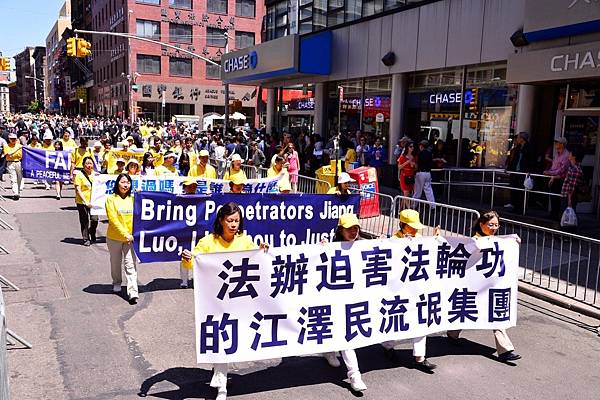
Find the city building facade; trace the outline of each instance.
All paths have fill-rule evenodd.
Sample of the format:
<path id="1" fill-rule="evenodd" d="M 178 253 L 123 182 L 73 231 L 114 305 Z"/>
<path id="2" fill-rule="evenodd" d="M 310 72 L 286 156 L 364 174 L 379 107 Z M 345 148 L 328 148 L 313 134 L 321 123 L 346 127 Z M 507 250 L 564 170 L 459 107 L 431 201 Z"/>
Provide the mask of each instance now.
<path id="1" fill-rule="evenodd" d="M 11 101 L 15 110 L 21 112 L 26 112 L 33 101 L 36 100 L 43 104 L 45 99 L 44 94 L 44 86 L 43 82 L 44 78 L 45 48 L 41 46 L 36 47 L 27 47 L 21 52 L 14 56 L 15 62 L 15 72 L 16 84 L 11 89 Z"/>
<path id="2" fill-rule="evenodd" d="M 66 55 L 66 44 L 63 35 L 66 29 L 71 29 L 71 2 L 68 0 L 62 5 L 57 19 L 46 38 L 46 61 L 45 84 L 47 100 L 46 110 L 50 112 L 61 112 L 63 101 L 67 100 L 71 84 L 71 77 L 69 73 L 68 61 Z"/>
<path id="3" fill-rule="evenodd" d="M 571 144 L 584 146 L 587 152 L 584 162 L 586 202 L 598 206 L 600 171 L 593 166 L 600 162 L 600 148 L 597 144 L 600 99 L 600 5 L 598 1 L 551 0 L 542 2 L 533 0 L 458 0 L 414 1 L 355 0 L 267 1 L 264 35 L 267 40 L 264 44 L 233 53 L 223 61 L 257 53 L 258 61 L 254 67 L 224 73 L 225 82 L 250 83 L 266 88 L 266 126 L 293 133 L 299 129 L 329 137 L 339 131 L 372 133 L 383 139 L 387 146 L 389 163 L 394 164 L 393 147 L 402 136 L 444 142 L 449 165 L 480 168 L 504 168 L 513 139 L 520 132 L 527 132 L 539 158 L 537 164 L 543 171 L 544 157 L 556 137 L 566 136 Z M 321 47 L 320 58 L 327 52 L 331 61 L 329 72 L 305 73 L 312 60 L 297 62 L 305 53 L 303 44 L 327 32 L 332 36 L 330 47 Z M 290 65 L 280 66 L 269 62 L 275 55 L 268 46 L 283 52 L 276 44 L 296 35 L 300 43 L 292 52 Z M 295 42 L 288 40 L 286 46 L 293 47 Z"/>
<path id="4" fill-rule="evenodd" d="M 224 53 L 254 45 L 260 42 L 261 25 L 265 7 L 259 0 L 97 0 L 92 3 L 92 30 L 126 33 L 169 44 L 178 48 L 173 48 L 149 42 L 125 38 L 96 35 L 91 38 L 93 53 L 92 69 L 95 86 L 90 99 L 90 112 L 102 115 L 120 115 L 126 117 L 133 113 L 136 117 L 167 121 L 175 115 L 191 115 L 206 116 L 225 113 L 225 91 L 221 81 L 219 61 Z M 230 100 L 241 100 L 243 112 L 251 123 L 256 113 L 257 89 L 251 86 L 231 85 L 229 89 Z M 216 65 L 179 50 L 186 50 L 213 61 Z"/>

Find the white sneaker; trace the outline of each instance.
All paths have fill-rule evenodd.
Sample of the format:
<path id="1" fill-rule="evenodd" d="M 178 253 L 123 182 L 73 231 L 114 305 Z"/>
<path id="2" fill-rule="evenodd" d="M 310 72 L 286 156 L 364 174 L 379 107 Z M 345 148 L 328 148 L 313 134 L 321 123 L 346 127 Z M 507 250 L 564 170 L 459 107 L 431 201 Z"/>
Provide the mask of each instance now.
<path id="1" fill-rule="evenodd" d="M 120 293 L 121 291 L 121 285 L 114 284 L 113 287 L 113 292 L 116 293 Z"/>
<path id="2" fill-rule="evenodd" d="M 227 391 L 222 389 L 219 389 L 216 399 L 217 400 L 226 400 L 227 396 Z"/>
<path id="3" fill-rule="evenodd" d="M 361 392 L 366 390 L 367 388 L 366 384 L 363 381 L 359 373 L 356 375 L 350 378 L 350 384 L 352 389 L 357 392 Z"/>
<path id="4" fill-rule="evenodd" d="M 335 352 L 331 352 L 327 353 L 324 353 L 324 356 L 330 366 L 334 368 L 337 368 L 341 366 L 341 364 L 338 358 L 337 357 L 337 353 Z"/>

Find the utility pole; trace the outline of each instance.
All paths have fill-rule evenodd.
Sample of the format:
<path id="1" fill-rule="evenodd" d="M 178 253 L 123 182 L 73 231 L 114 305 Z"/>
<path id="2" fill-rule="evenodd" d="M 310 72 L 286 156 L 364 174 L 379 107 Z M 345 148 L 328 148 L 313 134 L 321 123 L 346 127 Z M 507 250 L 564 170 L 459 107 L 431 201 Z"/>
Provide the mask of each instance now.
<path id="1" fill-rule="evenodd" d="M 229 85 L 228 83 L 224 83 L 224 88 L 225 92 L 224 97 L 225 102 L 224 119 L 224 123 L 225 125 L 223 134 L 225 135 L 229 124 Z M 225 44 L 225 53 L 226 55 L 229 51 L 229 35 L 225 31 L 224 35 L 226 43 Z"/>

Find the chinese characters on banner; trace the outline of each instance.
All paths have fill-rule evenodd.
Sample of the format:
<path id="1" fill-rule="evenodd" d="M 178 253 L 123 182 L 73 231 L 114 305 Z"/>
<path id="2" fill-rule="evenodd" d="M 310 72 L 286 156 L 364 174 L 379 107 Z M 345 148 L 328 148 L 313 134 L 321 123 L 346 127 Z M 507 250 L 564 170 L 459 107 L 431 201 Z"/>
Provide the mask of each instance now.
<path id="1" fill-rule="evenodd" d="M 194 281 L 197 363 L 241 362 L 327 352 L 363 347 L 391 340 L 407 339 L 452 329 L 503 329 L 516 325 L 517 275 L 519 246 L 514 237 L 480 238 L 430 238 L 361 240 L 353 243 L 336 243 L 270 248 L 267 253 L 261 250 L 197 255 L 194 261 Z"/>
<path id="2" fill-rule="evenodd" d="M 135 193 L 139 191 L 152 192 L 164 192 L 174 194 L 183 194 L 183 181 L 187 178 L 182 176 L 164 177 L 133 175 L 132 177 L 132 192 Z M 117 175 L 109 175 L 103 174 L 95 177 L 92 187 L 92 196 L 91 198 L 92 206 L 91 215 L 106 215 L 105 206 L 106 198 L 112 193 Z M 250 179 L 245 182 L 243 192 L 246 193 L 272 193 L 277 191 L 277 185 L 282 176 L 258 179 Z M 196 193 L 200 195 L 218 194 L 230 192 L 229 181 L 217 179 L 199 178 L 198 176 Z"/>

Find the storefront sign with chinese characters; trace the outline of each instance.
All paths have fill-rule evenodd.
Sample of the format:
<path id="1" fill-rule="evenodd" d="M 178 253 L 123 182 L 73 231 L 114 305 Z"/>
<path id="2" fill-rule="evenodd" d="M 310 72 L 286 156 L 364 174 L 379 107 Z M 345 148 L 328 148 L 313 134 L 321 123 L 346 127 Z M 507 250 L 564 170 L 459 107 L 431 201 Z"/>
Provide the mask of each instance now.
<path id="1" fill-rule="evenodd" d="M 138 81 L 138 85 L 141 89 L 140 94 L 142 101 L 155 102 L 162 102 L 164 92 L 165 102 L 191 104 L 223 105 L 225 100 L 225 89 L 221 86 L 192 85 L 188 84 L 160 84 Z M 255 107 L 256 103 L 255 89 L 252 87 L 230 85 L 229 94 L 230 100 L 241 100 L 244 107 Z"/>

